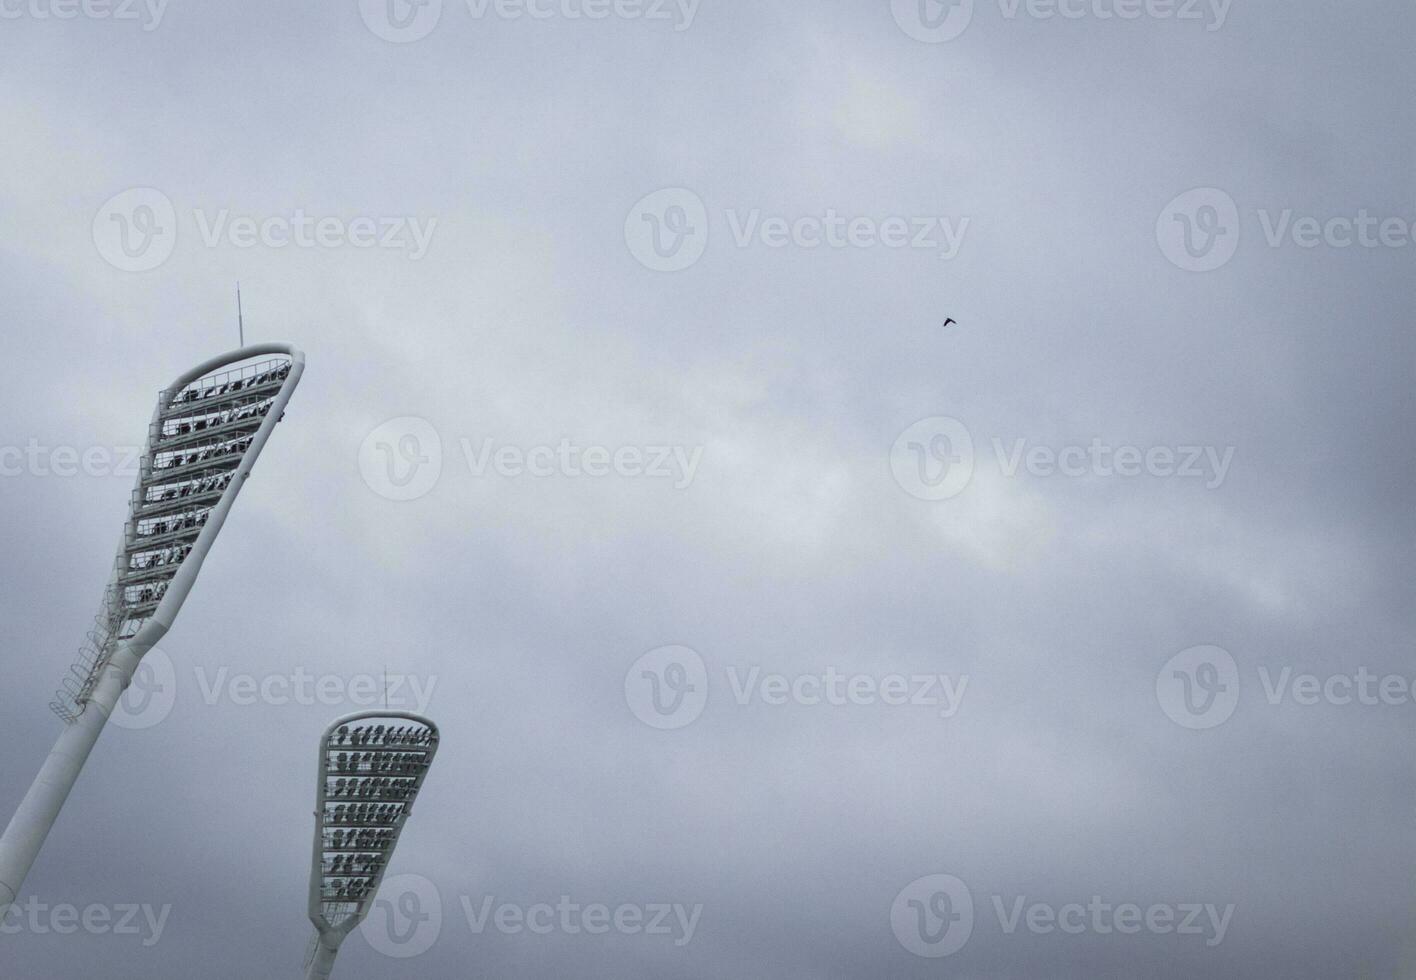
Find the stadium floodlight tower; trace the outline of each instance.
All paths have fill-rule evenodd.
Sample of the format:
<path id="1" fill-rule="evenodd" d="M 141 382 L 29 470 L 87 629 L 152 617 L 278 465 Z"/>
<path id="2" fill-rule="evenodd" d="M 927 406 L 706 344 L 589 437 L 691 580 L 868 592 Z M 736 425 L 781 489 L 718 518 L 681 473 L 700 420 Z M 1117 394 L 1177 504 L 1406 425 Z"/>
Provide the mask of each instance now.
<path id="1" fill-rule="evenodd" d="M 438 747 L 439 733 L 435 723 L 417 714 L 385 710 L 360 712 L 336 720 L 322 736 L 319 751 L 317 799 L 308 911 L 317 933 L 306 957 L 307 980 L 328 979 L 342 941 L 366 917 Z"/>
<path id="2" fill-rule="evenodd" d="M 260 343 L 215 357 L 184 373 L 159 394 L 114 569 L 93 629 L 50 706 L 66 725 L 0 840 L 0 916 L 12 904 L 103 728 L 146 653 L 168 632 L 237 496 L 283 412 L 304 370 L 304 354 L 289 345 Z"/>

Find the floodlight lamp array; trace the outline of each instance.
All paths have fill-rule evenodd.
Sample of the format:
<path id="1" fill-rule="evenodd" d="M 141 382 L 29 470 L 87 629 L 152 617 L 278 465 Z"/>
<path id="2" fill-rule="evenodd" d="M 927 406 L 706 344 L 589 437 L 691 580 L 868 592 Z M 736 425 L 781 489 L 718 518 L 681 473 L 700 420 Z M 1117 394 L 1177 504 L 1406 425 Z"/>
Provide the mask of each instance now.
<path id="1" fill-rule="evenodd" d="M 430 720 L 406 713 L 377 712 L 357 715 L 335 722 L 321 740 L 316 813 L 316 835 L 310 887 L 310 916 L 320 933 L 347 932 L 367 914 L 438 747 L 439 731 Z"/>
<path id="2" fill-rule="evenodd" d="M 196 553 L 198 567 L 214 535 L 207 528 L 224 515 L 297 382 L 304 358 L 295 350 L 264 344 L 203 365 L 215 369 L 187 375 L 159 394 L 115 566 L 92 629 L 49 707 L 69 724 L 83 712 L 102 671 L 119 643 L 133 640 L 158 613 L 183 565 Z M 170 620 L 185 593 L 183 589 L 165 618 Z M 259 358 L 262 353 L 279 353 L 276 357 Z"/>

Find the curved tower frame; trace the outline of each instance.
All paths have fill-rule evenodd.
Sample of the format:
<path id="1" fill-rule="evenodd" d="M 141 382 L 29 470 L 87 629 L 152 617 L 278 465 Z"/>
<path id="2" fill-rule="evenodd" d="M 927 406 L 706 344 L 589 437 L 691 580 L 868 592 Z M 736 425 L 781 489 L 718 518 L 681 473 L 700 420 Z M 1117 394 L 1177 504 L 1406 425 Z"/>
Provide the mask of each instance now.
<path id="1" fill-rule="evenodd" d="M 367 916 L 437 749 L 440 735 L 436 724 L 424 717 L 404 711 L 372 710 L 341 717 L 328 728 L 320 740 L 313 851 L 307 911 L 317 933 L 306 960 L 307 980 L 328 979 L 341 943 Z"/>
<path id="2" fill-rule="evenodd" d="M 210 359 L 183 374 L 159 394 L 115 566 L 92 631 L 51 706 L 67 724 L 0 840 L 0 916 L 13 902 L 102 730 L 145 655 L 171 627 L 239 493 L 301 378 L 305 355 L 289 344 L 251 345 Z"/>

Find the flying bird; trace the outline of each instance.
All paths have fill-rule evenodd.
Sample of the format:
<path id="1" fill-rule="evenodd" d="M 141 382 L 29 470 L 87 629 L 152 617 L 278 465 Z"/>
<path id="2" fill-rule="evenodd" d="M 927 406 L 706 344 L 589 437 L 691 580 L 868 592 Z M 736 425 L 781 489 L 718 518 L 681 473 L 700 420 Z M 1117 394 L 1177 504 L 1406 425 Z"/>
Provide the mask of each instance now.
<path id="1" fill-rule="evenodd" d="M 948 318 L 943 325 L 944 329 L 948 327 L 952 324 L 956 324 L 957 320 L 956 322 L 953 318 Z"/>

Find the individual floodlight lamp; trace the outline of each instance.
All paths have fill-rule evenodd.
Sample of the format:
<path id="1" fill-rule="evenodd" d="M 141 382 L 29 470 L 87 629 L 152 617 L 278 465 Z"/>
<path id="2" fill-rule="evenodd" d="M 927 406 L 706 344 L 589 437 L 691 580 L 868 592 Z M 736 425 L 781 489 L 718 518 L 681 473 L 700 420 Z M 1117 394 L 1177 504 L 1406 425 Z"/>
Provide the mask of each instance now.
<path id="1" fill-rule="evenodd" d="M 181 375 L 158 396 L 114 569 L 93 628 L 51 705 L 66 726 L 0 840 L 0 916 L 12 904 L 96 741 L 145 654 L 168 632 L 237 496 L 290 399 L 304 369 L 304 354 L 290 345 L 251 345 L 209 360 Z"/>
<path id="2" fill-rule="evenodd" d="M 306 959 L 307 980 L 329 977 L 340 946 L 349 933 L 367 916 L 438 746 L 439 734 L 434 722 L 415 714 L 384 710 L 358 713 L 336 720 L 324 734 L 320 741 L 313 853 L 309 887 L 308 914 L 317 932 Z"/>

